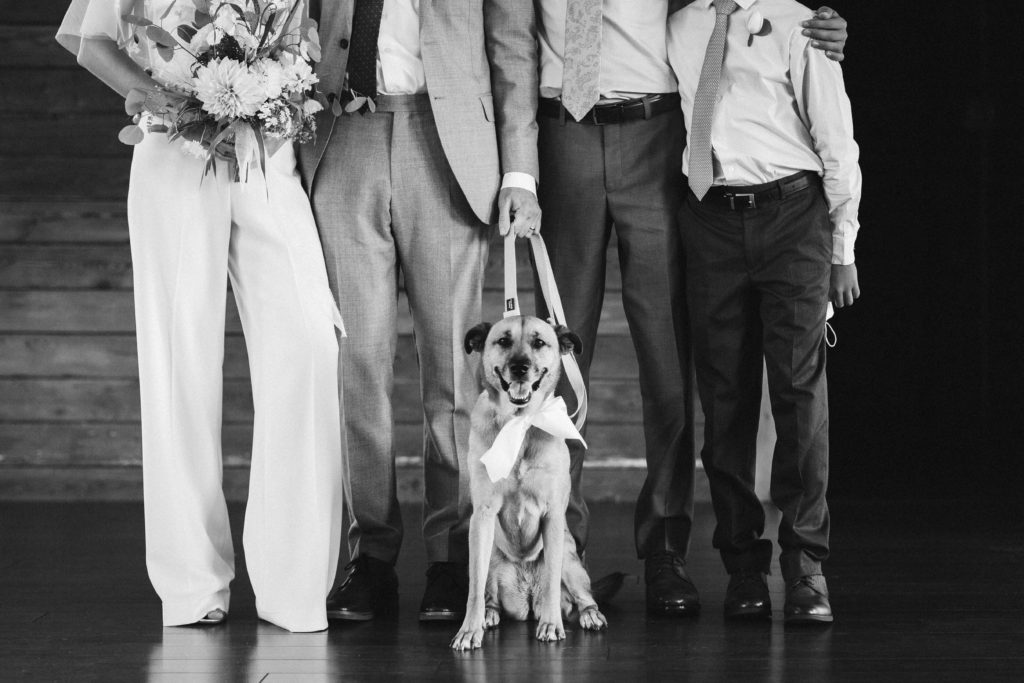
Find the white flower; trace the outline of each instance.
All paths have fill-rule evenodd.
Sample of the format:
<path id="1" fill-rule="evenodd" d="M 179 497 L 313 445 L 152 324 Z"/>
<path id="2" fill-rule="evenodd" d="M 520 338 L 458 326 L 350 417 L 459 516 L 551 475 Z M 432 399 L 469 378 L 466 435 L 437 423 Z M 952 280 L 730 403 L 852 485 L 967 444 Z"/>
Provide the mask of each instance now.
<path id="1" fill-rule="evenodd" d="M 207 24 L 198 30 L 189 43 L 189 51 L 195 54 L 200 54 L 207 51 L 210 47 L 211 43 L 211 38 L 214 32 L 214 24 Z"/>
<path id="2" fill-rule="evenodd" d="M 227 35 L 234 35 L 236 31 L 236 26 L 237 16 L 230 8 L 226 8 L 222 5 L 215 10 L 215 16 L 212 25 Z"/>
<path id="3" fill-rule="evenodd" d="M 284 85 L 285 77 L 284 69 L 277 60 L 263 58 L 252 65 L 252 70 L 259 78 L 264 89 L 265 93 L 267 99 L 275 99 L 281 96 Z"/>
<path id="4" fill-rule="evenodd" d="M 319 81 L 318 77 L 314 74 L 311 67 L 305 60 L 297 58 L 290 53 L 282 53 L 278 58 L 283 67 L 284 77 L 284 90 L 290 93 L 303 92 L 309 89 Z"/>
<path id="5" fill-rule="evenodd" d="M 181 143 L 182 150 L 188 155 L 200 159 L 206 159 L 208 156 L 208 151 L 200 142 L 182 138 Z"/>
<path id="6" fill-rule="evenodd" d="M 231 118 L 250 117 L 255 114 L 266 99 L 264 90 L 258 77 L 250 72 L 244 65 L 234 60 L 223 58 L 211 62 L 197 71 L 195 82 L 196 97 L 203 103 L 203 109 L 219 118 Z"/>
<path id="7" fill-rule="evenodd" d="M 273 138 L 285 138 L 291 135 L 293 124 L 290 105 L 281 100 L 273 100 L 265 103 L 261 108 L 258 115 L 263 122 L 262 129 L 266 136 Z"/>
<path id="8" fill-rule="evenodd" d="M 764 17 L 760 12 L 755 10 L 748 18 L 746 26 L 748 33 L 752 35 L 758 35 L 762 31 L 764 24 Z"/>
<path id="9" fill-rule="evenodd" d="M 322 104 L 318 101 L 314 99 L 307 99 L 302 106 L 304 116 L 311 116 L 323 110 Z"/>

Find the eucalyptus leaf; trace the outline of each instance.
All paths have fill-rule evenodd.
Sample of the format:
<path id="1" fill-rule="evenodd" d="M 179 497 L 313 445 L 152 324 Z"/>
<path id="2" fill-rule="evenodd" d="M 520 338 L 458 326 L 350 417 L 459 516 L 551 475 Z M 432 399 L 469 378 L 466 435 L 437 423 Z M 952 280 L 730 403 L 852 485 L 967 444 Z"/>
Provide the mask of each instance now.
<path id="1" fill-rule="evenodd" d="M 358 111 L 368 100 L 366 97 L 361 96 L 357 96 L 352 99 L 344 108 L 345 113 L 353 113 Z"/>
<path id="2" fill-rule="evenodd" d="M 182 24 L 177 27 L 176 32 L 179 37 L 185 42 L 187 43 L 191 42 L 192 38 L 198 33 L 198 29 L 194 26 L 186 24 Z"/>
<path id="3" fill-rule="evenodd" d="M 133 87 L 126 96 L 125 105 L 125 110 L 128 115 L 133 116 L 139 114 L 144 110 L 144 106 L 148 96 L 147 91 Z"/>
<path id="4" fill-rule="evenodd" d="M 145 137 L 145 133 L 139 126 L 133 124 L 123 127 L 118 135 L 118 139 L 123 143 L 127 145 L 136 145 L 142 142 Z"/>
<path id="5" fill-rule="evenodd" d="M 141 27 L 145 27 L 153 25 L 153 22 L 144 16 L 129 14 L 122 15 L 122 20 L 129 24 Z"/>
<path id="6" fill-rule="evenodd" d="M 342 116 L 345 111 L 341 103 L 340 99 L 334 98 L 331 102 L 331 110 L 334 116 L 338 117 Z"/>
<path id="7" fill-rule="evenodd" d="M 158 47 L 175 47 L 179 45 L 170 33 L 159 26 L 151 25 L 146 28 L 146 34 L 149 39 L 156 43 Z"/>
<path id="8" fill-rule="evenodd" d="M 174 54 L 174 48 L 162 46 L 158 46 L 157 51 L 159 55 L 165 62 L 169 62 L 173 60 Z"/>

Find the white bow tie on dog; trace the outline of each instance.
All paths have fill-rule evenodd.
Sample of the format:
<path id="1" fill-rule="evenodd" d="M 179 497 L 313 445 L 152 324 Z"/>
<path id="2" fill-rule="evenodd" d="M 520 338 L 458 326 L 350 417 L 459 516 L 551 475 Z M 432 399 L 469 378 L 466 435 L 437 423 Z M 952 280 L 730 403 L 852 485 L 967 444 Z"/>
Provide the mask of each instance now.
<path id="1" fill-rule="evenodd" d="M 502 427 L 490 449 L 480 457 L 491 481 L 496 482 L 506 478 L 512 470 L 528 430 L 532 426 L 562 439 L 577 439 L 587 446 L 582 436 L 569 417 L 564 400 L 560 397 L 549 396 L 538 411 L 532 414 L 513 417 Z"/>

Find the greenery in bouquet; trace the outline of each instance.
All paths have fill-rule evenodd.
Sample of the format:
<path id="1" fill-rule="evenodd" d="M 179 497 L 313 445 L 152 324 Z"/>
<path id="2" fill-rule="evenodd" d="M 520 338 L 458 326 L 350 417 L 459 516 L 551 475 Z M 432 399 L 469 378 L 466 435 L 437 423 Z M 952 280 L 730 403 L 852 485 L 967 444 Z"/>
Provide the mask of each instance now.
<path id="1" fill-rule="evenodd" d="M 298 16 L 299 1 L 280 5 L 268 0 L 186 0 L 194 12 L 194 20 L 167 29 L 159 23 L 169 15 L 175 1 L 157 22 L 130 11 L 122 18 L 131 29 L 129 40 L 139 44 L 146 40 L 166 63 L 183 58 L 189 62 L 187 79 L 152 90 L 133 90 L 127 95 L 125 108 L 134 121 L 121 131 L 119 138 L 127 144 L 138 144 L 144 137 L 143 125 L 151 132 L 162 132 L 181 143 L 185 152 L 207 160 L 204 173 L 217 170 L 216 159 L 228 160 L 233 180 L 245 180 L 251 166 L 258 164 L 265 173 L 268 150 L 290 141 L 309 142 L 315 135 L 315 114 L 323 108 L 314 87 L 318 80 L 310 64 L 321 59 L 316 21 Z"/>

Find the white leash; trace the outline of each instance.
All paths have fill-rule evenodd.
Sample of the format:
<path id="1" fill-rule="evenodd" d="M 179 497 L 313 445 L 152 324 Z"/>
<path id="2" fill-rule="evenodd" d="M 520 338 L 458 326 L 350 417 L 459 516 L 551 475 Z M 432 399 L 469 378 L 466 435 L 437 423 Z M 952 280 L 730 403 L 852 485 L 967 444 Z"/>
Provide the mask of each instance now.
<path id="1" fill-rule="evenodd" d="M 564 312 L 544 241 L 539 234 L 532 234 L 529 240 L 544 300 L 555 325 L 567 325 Z M 517 278 L 515 236 L 511 230 L 504 240 L 504 317 L 521 315 L 517 290 Z M 561 354 L 563 371 L 577 398 L 577 409 L 572 415 L 577 429 L 582 429 L 588 410 L 588 398 L 582 374 L 574 355 L 570 352 Z"/>

